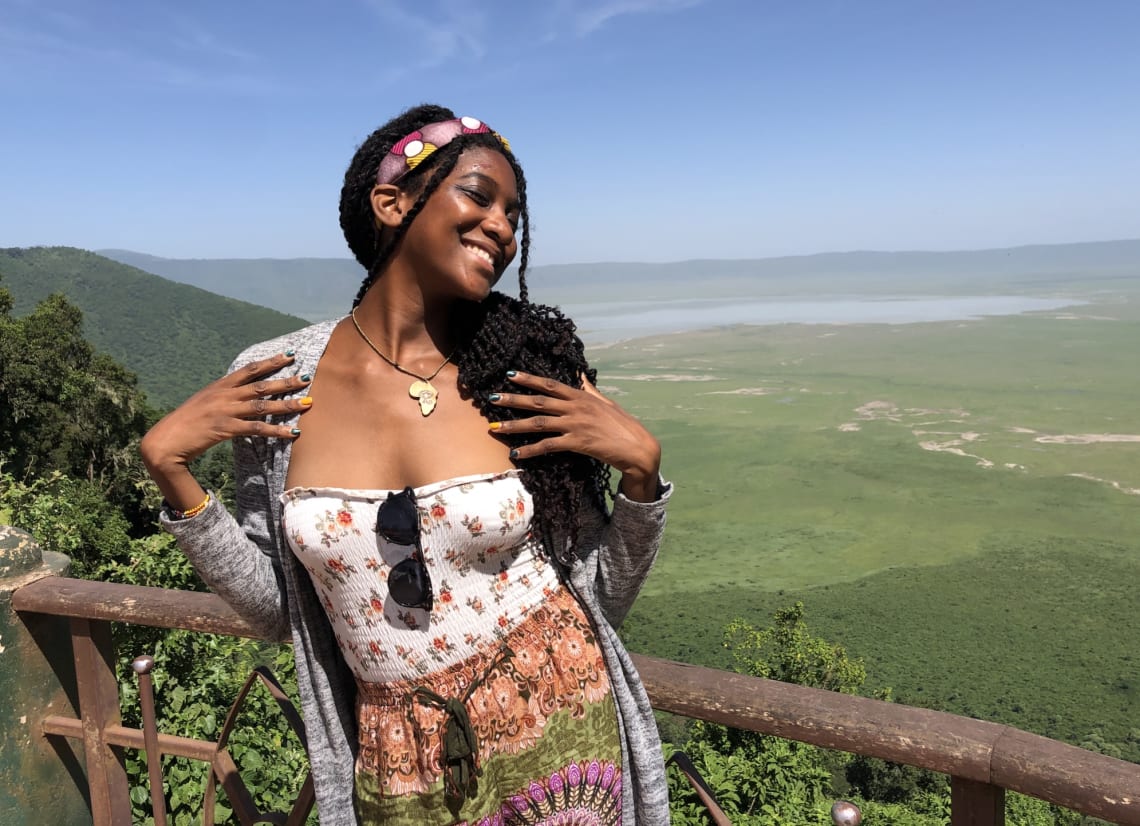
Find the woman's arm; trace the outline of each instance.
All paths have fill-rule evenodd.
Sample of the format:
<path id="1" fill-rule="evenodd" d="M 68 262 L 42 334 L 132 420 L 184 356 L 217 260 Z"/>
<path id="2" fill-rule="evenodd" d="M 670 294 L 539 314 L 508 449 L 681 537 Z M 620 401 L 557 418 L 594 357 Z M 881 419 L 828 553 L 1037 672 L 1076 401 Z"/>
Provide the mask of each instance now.
<path id="1" fill-rule="evenodd" d="M 278 640 L 289 637 L 289 627 L 277 544 L 270 520 L 272 495 L 255 441 L 247 437 L 234 439 L 237 519 L 214 496 L 205 510 L 190 519 L 177 519 L 165 512 L 159 517 L 163 527 L 174 535 L 179 545 L 205 583 L 241 616 L 267 638 Z"/>
<path id="2" fill-rule="evenodd" d="M 297 415 L 308 407 L 299 399 L 272 399 L 306 386 L 307 377 L 263 378 L 293 363 L 291 355 L 280 354 L 248 363 L 199 391 L 152 428 L 140 445 L 145 465 L 169 504 L 161 517 L 162 525 L 173 534 L 203 580 L 259 631 L 275 639 L 288 635 L 273 518 L 275 510 L 271 482 L 273 446 L 294 438 L 299 431 L 287 424 L 269 424 L 264 417 L 272 415 Z M 194 509 L 207 495 L 189 471 L 189 463 L 214 444 L 229 438 L 234 444 L 238 516 L 237 520 L 211 495 L 205 508 L 190 518 L 180 518 L 176 512 Z"/>

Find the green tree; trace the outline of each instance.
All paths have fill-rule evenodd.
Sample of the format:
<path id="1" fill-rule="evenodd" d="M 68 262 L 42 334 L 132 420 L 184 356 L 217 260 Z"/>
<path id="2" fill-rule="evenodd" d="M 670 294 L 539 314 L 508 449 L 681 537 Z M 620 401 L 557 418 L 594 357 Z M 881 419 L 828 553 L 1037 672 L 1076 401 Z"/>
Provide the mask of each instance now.
<path id="1" fill-rule="evenodd" d="M 8 469 L 26 480 L 47 477 L 55 471 L 88 483 L 125 512 L 133 527 L 141 528 L 145 522 L 138 485 L 145 478 L 136 445 L 154 416 L 133 375 L 108 356 L 96 352 L 83 336 L 83 313 L 59 294 L 47 297 L 31 314 L 19 319 L 11 317 L 12 297 L 0 288 L 0 443 L 5 451 Z"/>
<path id="2" fill-rule="evenodd" d="M 692 725 L 685 749 L 734 823 L 746 826 L 776 824 L 827 824 L 833 778 L 847 758 L 806 744 L 696 720 Z M 726 626 L 723 645 L 729 650 L 735 672 L 846 693 L 855 693 L 867 678 L 863 662 L 850 658 L 844 649 L 812 635 L 806 626 L 802 602 L 774 613 L 772 626 L 758 629 L 739 618 Z M 696 795 L 681 778 L 669 778 L 675 824 L 706 823 Z"/>

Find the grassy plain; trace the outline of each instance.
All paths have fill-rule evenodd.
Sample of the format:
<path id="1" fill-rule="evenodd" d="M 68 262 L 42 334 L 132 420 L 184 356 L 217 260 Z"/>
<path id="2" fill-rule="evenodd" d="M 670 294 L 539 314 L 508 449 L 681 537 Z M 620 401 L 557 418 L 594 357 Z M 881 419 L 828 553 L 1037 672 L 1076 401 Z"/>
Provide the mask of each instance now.
<path id="1" fill-rule="evenodd" d="M 1119 745 L 1122 756 L 1140 761 L 1140 427 L 1140 277 L 1069 289 L 1093 302 L 1060 312 L 959 322 L 901 325 L 792 325 L 734 328 L 633 341 L 592 351 L 601 385 L 649 424 L 663 443 L 666 474 L 677 484 L 663 554 L 623 632 L 634 650 L 706 664 L 721 664 L 720 630 L 737 615 L 762 625 L 775 608 L 802 599 L 810 626 L 866 661 L 870 687 L 890 686 L 901 701 L 992 719 L 1078 743 L 1095 736 Z M 1109 434 L 1117 441 L 1063 438 Z"/>

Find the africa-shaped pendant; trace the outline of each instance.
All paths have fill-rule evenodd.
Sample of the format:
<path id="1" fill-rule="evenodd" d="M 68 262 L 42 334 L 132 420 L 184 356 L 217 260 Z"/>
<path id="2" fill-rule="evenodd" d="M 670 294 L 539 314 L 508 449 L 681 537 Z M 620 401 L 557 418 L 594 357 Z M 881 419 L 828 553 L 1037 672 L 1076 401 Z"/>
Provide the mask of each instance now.
<path id="1" fill-rule="evenodd" d="M 438 395 L 438 391 L 428 381 L 418 380 L 409 385 L 409 395 L 418 401 L 422 416 L 426 417 L 435 409 Z"/>

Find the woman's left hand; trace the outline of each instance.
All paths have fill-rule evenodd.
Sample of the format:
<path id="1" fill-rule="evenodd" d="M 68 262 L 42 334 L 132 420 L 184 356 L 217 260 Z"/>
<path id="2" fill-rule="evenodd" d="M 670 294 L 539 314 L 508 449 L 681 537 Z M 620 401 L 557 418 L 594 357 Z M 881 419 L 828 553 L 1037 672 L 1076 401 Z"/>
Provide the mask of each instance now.
<path id="1" fill-rule="evenodd" d="M 636 418 L 605 397 L 583 376 L 581 390 L 548 378 L 515 371 L 507 375 L 511 382 L 531 390 L 536 394 L 501 393 L 491 401 L 498 406 L 533 412 L 530 417 L 493 423 L 490 428 L 496 435 L 547 434 L 551 435 L 512 451 L 512 458 L 521 460 L 560 451 L 578 452 L 610 465 L 622 473 L 621 490 L 629 498 L 638 501 L 652 501 L 656 498 L 661 452 L 659 443 Z"/>

